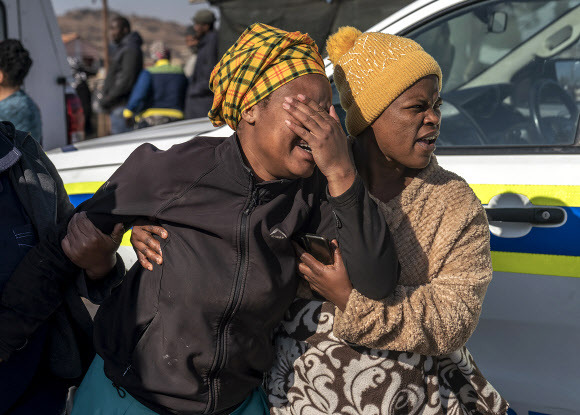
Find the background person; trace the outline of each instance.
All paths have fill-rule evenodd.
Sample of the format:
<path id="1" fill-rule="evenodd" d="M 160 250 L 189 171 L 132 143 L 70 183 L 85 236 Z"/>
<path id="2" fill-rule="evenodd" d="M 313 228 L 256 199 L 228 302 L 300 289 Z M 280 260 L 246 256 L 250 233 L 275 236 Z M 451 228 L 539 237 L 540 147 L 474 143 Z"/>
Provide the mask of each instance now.
<path id="1" fill-rule="evenodd" d="M 137 128 L 159 125 L 183 119 L 184 99 L 187 86 L 187 80 L 180 66 L 170 64 L 170 51 L 161 40 L 151 43 L 150 50 L 150 56 L 154 61 L 154 65 L 142 71 L 132 91 L 123 115 L 130 124 L 137 120 Z"/>
<path id="2" fill-rule="evenodd" d="M 394 291 L 381 300 L 372 300 L 353 288 L 340 256 L 335 254 L 335 266 L 324 266 L 299 248 L 299 270 L 312 289 L 334 303 L 298 299 L 291 307 L 275 339 L 278 355 L 265 383 L 272 413 L 392 413 L 396 408 L 406 413 L 467 413 L 504 414 L 509 406 L 482 375 L 464 345 L 477 326 L 486 290 L 492 276 L 488 221 L 483 207 L 467 183 L 459 176 L 440 167 L 433 155 L 441 121 L 440 98 L 442 75 L 437 62 L 412 40 L 383 33 L 364 33 L 348 26 L 329 38 L 327 48 L 334 69 L 334 79 L 346 117 L 346 128 L 353 137 L 352 150 L 356 167 L 384 215 L 394 241 L 400 264 L 400 275 Z"/>
<path id="3" fill-rule="evenodd" d="M 38 107 L 35 103 L 21 88 L 32 64 L 29 53 L 18 40 L 12 39 L 7 39 L 0 42 L 0 121 L 9 121 L 19 130 L 31 133 L 32 137 L 38 142 L 42 142 L 42 127 L 40 111 Z"/>
<path id="4" fill-rule="evenodd" d="M 213 101 L 213 94 L 209 86 L 209 82 L 212 71 L 218 61 L 218 35 L 214 27 L 216 19 L 212 11 L 208 9 L 202 9 L 197 12 L 193 19 L 196 36 L 198 40 L 197 51 L 197 57 L 193 73 L 189 79 L 189 83 L 186 96 L 185 109 L 185 118 L 188 119 L 207 117 Z"/>
<path id="5" fill-rule="evenodd" d="M 74 285 L 56 290 L 50 290 L 38 280 L 31 284 L 9 278 L 27 252 L 53 232 L 59 222 L 66 221 L 73 209 L 58 173 L 38 143 L 26 132 L 16 130 L 11 123 L 1 122 L 0 127 L 0 243 L 2 247 L 0 251 L 0 414 L 21 415 L 33 414 L 60 415 L 64 408 L 69 386 L 78 385 L 94 356 L 91 318 Z M 77 247 L 81 256 L 89 256 L 92 249 L 98 251 L 104 247 L 86 240 L 86 251 L 81 244 Z M 42 314 L 47 300 L 57 296 L 58 306 L 48 315 Z M 27 309 L 28 293 L 37 289 L 43 294 Z M 76 271 L 73 276 L 82 284 L 82 274 Z M 27 337 L 19 336 L 21 330 L 27 331 Z M 123 267 L 121 260 L 117 266 Z"/>
<path id="6" fill-rule="evenodd" d="M 189 25 L 191 26 L 187 26 L 184 40 L 190 54 L 187 58 L 183 69 L 185 76 L 189 79 L 193 74 L 194 69 L 197 58 L 198 47 L 199 41 L 198 37 L 193 25 Z"/>
<path id="7" fill-rule="evenodd" d="M 118 16 L 112 19 L 110 26 L 110 31 L 113 43 L 110 63 L 103 87 L 103 95 L 100 103 L 101 107 L 110 114 L 111 128 L 111 133 L 116 134 L 131 130 L 126 124 L 123 112 L 132 90 L 143 67 L 142 38 L 137 32 L 132 32 L 129 21 L 124 17 Z"/>

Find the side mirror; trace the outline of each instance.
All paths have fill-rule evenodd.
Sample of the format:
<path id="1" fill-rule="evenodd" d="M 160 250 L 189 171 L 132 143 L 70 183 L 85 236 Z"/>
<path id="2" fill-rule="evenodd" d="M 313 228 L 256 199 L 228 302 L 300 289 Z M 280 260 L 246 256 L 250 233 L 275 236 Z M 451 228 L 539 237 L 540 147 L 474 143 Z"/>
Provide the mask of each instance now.
<path id="1" fill-rule="evenodd" d="M 489 14 L 488 25 L 488 32 L 493 33 L 502 33 L 506 31 L 508 18 L 507 13 L 503 12 L 496 11 Z"/>

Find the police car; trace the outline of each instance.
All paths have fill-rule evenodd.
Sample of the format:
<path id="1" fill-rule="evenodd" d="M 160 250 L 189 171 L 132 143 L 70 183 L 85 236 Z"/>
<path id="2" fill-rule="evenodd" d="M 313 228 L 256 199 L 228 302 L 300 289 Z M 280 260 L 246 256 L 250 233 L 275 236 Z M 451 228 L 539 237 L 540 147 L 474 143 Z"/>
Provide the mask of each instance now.
<path id="1" fill-rule="evenodd" d="M 511 403 L 510 414 L 527 415 L 567 415 L 580 413 L 580 135 L 578 125 L 580 94 L 580 0 L 517 0 L 511 1 L 419 0 L 368 29 L 407 36 L 419 42 L 441 65 L 443 72 L 443 121 L 436 154 L 441 165 L 464 176 L 486 208 L 489 216 L 494 277 L 489 287 L 479 325 L 468 346 L 481 370 L 495 387 Z M 49 154 L 58 168 L 75 204 L 89 197 L 138 144 L 148 140 L 162 149 L 199 133 L 227 136 L 232 132 L 226 128 L 212 130 L 208 120 L 195 120 L 84 143 Z M 124 246 L 124 255 L 129 259 L 130 247 Z M 332 66 L 328 63 L 327 73 L 332 79 Z"/>

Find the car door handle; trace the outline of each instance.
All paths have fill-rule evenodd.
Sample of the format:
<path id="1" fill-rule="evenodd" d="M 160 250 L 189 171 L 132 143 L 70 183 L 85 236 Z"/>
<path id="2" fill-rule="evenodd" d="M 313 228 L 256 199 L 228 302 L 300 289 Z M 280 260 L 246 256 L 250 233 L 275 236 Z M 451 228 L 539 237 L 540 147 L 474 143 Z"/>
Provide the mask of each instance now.
<path id="1" fill-rule="evenodd" d="M 557 225 L 563 223 L 566 216 L 564 210 L 560 208 L 554 208 L 536 207 L 534 208 L 485 208 L 489 223 L 490 222 L 507 222 L 528 223 L 536 225 Z"/>

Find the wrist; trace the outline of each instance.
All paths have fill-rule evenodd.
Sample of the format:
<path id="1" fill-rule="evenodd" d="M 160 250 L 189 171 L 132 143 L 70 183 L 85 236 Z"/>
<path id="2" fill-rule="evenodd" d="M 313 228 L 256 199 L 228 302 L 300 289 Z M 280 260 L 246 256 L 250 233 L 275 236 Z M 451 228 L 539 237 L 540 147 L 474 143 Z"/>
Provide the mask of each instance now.
<path id="1" fill-rule="evenodd" d="M 339 309 L 342 312 L 344 312 L 348 303 L 349 298 L 353 288 L 351 287 L 344 291 L 343 295 L 341 295 L 339 299 L 335 302 L 334 303 Z"/>
<path id="2" fill-rule="evenodd" d="M 112 255 L 108 260 L 100 263 L 96 266 L 84 269 L 85 274 L 89 279 L 94 280 L 101 279 L 109 274 L 116 264 L 117 260 L 116 255 Z"/>
<path id="3" fill-rule="evenodd" d="M 353 165 L 347 168 L 343 168 L 333 172 L 326 176 L 328 184 L 328 191 L 332 197 L 336 197 L 341 195 L 344 193 L 351 187 L 355 180 L 356 176 L 356 172 Z"/>

